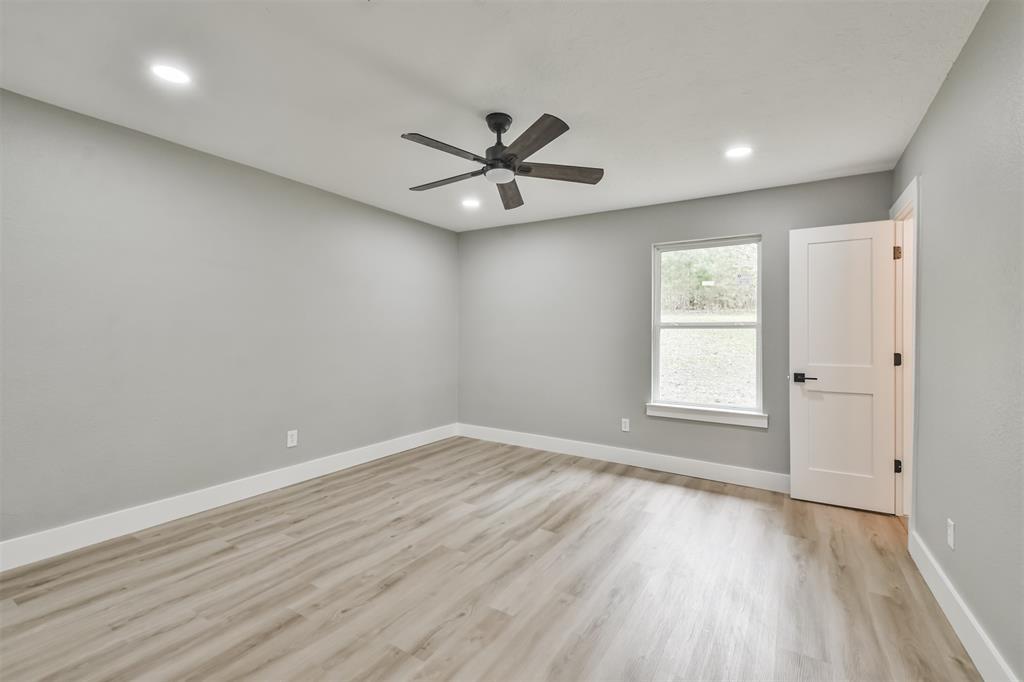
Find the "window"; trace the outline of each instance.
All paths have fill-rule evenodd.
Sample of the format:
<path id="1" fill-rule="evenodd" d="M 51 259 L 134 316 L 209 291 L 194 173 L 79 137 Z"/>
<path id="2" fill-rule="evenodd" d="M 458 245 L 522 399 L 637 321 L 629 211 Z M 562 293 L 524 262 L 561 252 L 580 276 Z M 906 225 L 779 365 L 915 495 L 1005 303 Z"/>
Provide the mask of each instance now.
<path id="1" fill-rule="evenodd" d="M 760 236 L 658 244 L 654 246 L 653 270 L 652 389 L 647 411 L 649 415 L 767 427 L 767 416 L 762 412 L 761 380 Z"/>

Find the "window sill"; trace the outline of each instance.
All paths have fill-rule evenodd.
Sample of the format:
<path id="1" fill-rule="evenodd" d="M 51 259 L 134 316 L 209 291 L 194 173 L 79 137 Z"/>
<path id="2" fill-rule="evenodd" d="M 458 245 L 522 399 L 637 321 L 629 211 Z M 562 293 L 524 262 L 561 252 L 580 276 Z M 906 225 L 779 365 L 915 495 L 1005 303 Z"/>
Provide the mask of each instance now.
<path id="1" fill-rule="evenodd" d="M 736 425 L 766 429 L 768 425 L 768 414 L 751 411 L 691 407 L 659 403 L 648 403 L 646 407 L 647 416 Z"/>

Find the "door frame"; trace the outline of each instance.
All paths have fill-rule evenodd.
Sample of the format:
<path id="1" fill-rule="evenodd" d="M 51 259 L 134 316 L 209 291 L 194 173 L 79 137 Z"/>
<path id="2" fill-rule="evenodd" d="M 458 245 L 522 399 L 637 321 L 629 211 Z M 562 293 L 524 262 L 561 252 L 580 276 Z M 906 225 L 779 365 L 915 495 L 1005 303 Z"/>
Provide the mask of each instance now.
<path id="1" fill-rule="evenodd" d="M 915 176 L 890 208 L 889 217 L 896 222 L 896 244 L 902 248 L 902 258 L 896 262 L 897 320 L 897 352 L 902 353 L 902 365 L 897 368 L 896 405 L 897 458 L 902 461 L 902 473 L 897 474 L 895 511 L 898 516 L 910 516 L 910 525 L 913 526 L 915 429 L 916 405 L 916 360 L 917 348 L 916 317 L 918 281 L 917 255 L 920 227 L 919 179 Z"/>

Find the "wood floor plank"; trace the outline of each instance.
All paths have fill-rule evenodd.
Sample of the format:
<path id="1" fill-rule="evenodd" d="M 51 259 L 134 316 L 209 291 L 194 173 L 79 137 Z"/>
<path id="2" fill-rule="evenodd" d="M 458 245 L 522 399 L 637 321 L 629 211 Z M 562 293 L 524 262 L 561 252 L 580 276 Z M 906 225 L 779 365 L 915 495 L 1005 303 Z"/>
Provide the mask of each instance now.
<path id="1" fill-rule="evenodd" d="M 0 678 L 6 681 L 39 680 L 797 680 L 979 680 L 979 676 L 906 551 L 906 529 L 892 517 L 795 501 L 781 494 L 524 448 L 456 437 L 0 574 Z"/>

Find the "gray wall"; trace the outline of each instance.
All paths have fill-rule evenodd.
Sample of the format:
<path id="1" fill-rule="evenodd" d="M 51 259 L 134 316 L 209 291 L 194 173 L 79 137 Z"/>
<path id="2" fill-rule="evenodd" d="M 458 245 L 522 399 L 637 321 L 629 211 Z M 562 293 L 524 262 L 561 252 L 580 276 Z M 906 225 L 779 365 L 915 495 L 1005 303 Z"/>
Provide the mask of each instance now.
<path id="1" fill-rule="evenodd" d="M 460 422 L 627 447 L 778 472 L 788 472 L 788 230 L 797 228 L 885 219 L 891 202 L 891 173 L 876 174 L 460 234 L 459 242 L 461 270 L 460 357 Z M 651 244 L 658 242 L 751 233 L 763 234 L 764 404 L 770 420 L 768 430 L 645 417 L 650 379 Z M 620 417 L 631 418 L 631 433 L 620 432 Z"/>
<path id="2" fill-rule="evenodd" d="M 1024 679 L 1024 525 L 1022 463 L 1024 459 L 1024 284 L 1022 280 L 1024 213 L 1024 3 L 995 1 L 989 4 L 898 165 L 894 174 L 893 197 L 918 175 L 920 198 L 916 466 L 914 521 L 917 531 L 1018 676 Z M 950 551 L 945 542 L 946 518 L 956 521 L 957 548 Z"/>
<path id="3" fill-rule="evenodd" d="M 8 538 L 455 421 L 457 414 L 457 240 L 454 234 L 236 164 L 9 93 L 2 94 L 3 243 L 2 538 Z M 300 446 L 285 449 L 285 432 L 300 428 Z"/>

